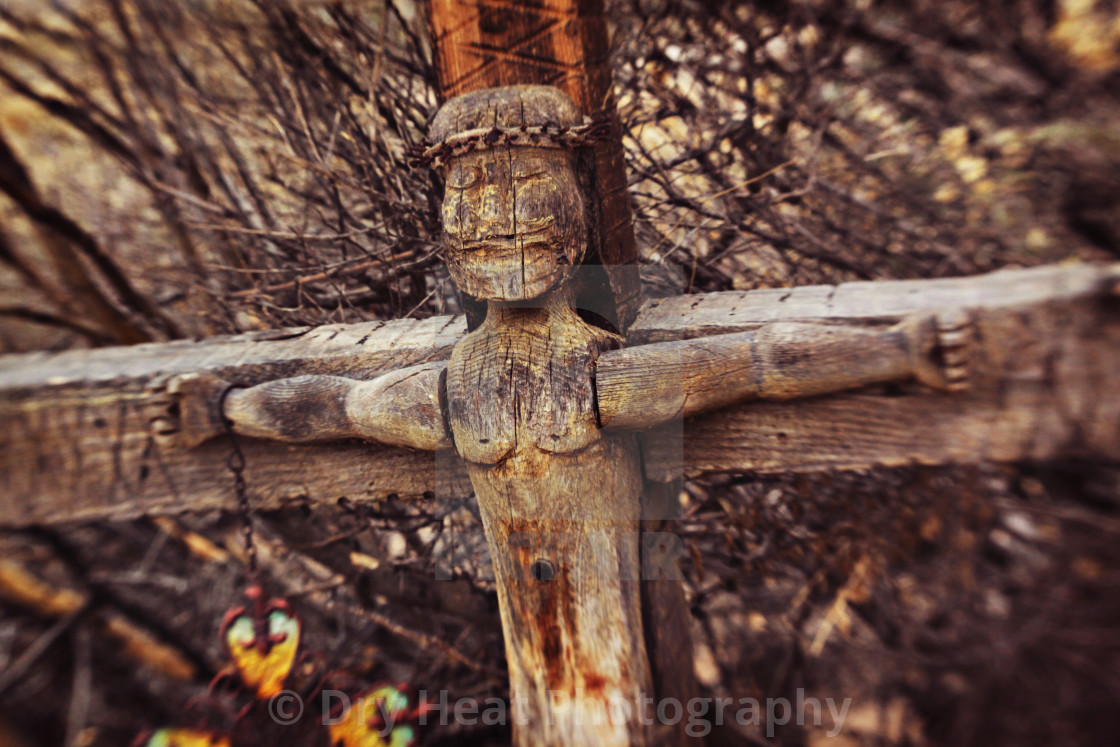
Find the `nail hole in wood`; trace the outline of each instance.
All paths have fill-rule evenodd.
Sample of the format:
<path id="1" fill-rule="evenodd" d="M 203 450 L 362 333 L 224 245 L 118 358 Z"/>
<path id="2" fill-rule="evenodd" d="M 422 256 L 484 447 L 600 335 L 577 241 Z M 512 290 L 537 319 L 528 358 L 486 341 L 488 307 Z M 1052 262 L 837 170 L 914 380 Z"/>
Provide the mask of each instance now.
<path id="1" fill-rule="evenodd" d="M 538 559 L 531 564 L 530 569 L 531 576 L 534 580 L 546 582 L 553 580 L 557 574 L 554 566 L 550 561 L 543 559 Z"/>

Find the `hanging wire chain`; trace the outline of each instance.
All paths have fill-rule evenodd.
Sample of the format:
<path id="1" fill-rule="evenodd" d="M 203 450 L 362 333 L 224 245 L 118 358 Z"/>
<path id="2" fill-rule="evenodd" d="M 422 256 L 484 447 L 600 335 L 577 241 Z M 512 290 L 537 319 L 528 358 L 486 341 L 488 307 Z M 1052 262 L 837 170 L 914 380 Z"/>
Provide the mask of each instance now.
<path id="1" fill-rule="evenodd" d="M 225 416 L 225 400 L 232 388 L 224 391 L 219 403 L 220 415 L 231 444 L 231 450 L 227 459 L 227 466 L 234 476 L 234 486 L 237 503 L 237 508 L 242 523 L 241 532 L 248 562 L 246 573 L 248 581 L 255 582 L 259 575 L 256 547 L 254 541 L 254 531 L 246 481 L 244 475 L 246 460 L 233 428 L 233 422 Z"/>

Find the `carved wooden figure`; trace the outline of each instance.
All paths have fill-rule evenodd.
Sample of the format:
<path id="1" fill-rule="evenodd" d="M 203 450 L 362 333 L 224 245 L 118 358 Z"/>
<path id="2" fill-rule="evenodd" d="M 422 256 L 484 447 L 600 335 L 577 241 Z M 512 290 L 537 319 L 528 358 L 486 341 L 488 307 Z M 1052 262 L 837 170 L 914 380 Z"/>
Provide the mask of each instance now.
<path id="1" fill-rule="evenodd" d="M 524 697 L 533 742 L 544 744 L 642 744 L 641 723 L 597 718 L 593 709 L 620 699 L 632 704 L 653 691 L 641 620 L 639 529 L 642 481 L 636 440 L 629 434 L 606 435 L 598 426 L 593 383 L 594 364 L 600 352 L 618 347 L 618 337 L 584 322 L 576 313 L 567 280 L 586 249 L 586 205 L 579 188 L 573 151 L 543 140 L 544 147 L 509 145 L 452 159 L 443 207 L 449 268 L 460 287 L 488 303 L 485 321 L 455 348 L 448 363 L 446 389 L 448 419 L 456 451 L 466 461 L 480 507 L 495 568 L 514 702 Z M 501 131 L 549 124 L 567 129 L 581 124 L 577 107 L 557 89 L 535 86 L 476 92 L 450 101 L 436 117 L 432 134 L 438 141 L 490 122 Z"/>
<path id="2" fill-rule="evenodd" d="M 417 449 L 452 448 L 465 461 L 482 514 L 496 575 L 511 681 L 517 743 L 611 745 L 654 743 L 662 738 L 636 715 L 653 689 L 642 627 L 640 529 L 643 476 L 635 431 L 747 399 L 789 399 L 908 378 L 949 391 L 967 387 L 970 324 L 965 313 L 916 316 L 884 328 L 775 322 L 747 332 L 621 349 L 621 338 L 580 318 L 570 280 L 586 249 L 589 211 L 574 150 L 596 136 L 596 124 L 586 124 L 566 94 L 547 86 L 518 86 L 470 93 L 447 102 L 434 121 L 425 160 L 443 169 L 447 185 L 442 210 L 448 267 L 459 288 L 488 304 L 484 322 L 455 346 L 449 361 L 404 368 L 367 381 L 312 374 L 241 389 L 208 377 L 182 377 L 172 387 L 181 399 L 183 440 L 193 445 L 221 432 L 226 418 L 241 434 L 286 442 L 360 438 Z M 609 704 L 627 701 L 635 717 L 610 719 Z"/>
<path id="3" fill-rule="evenodd" d="M 249 333 L 234 338 L 0 358 L 0 527 L 221 509 L 233 506 L 222 442 L 204 443 L 232 426 L 241 435 L 255 507 L 332 504 L 343 494 L 356 501 L 476 492 L 496 570 L 513 697 L 516 743 L 538 745 L 688 743 L 687 734 L 642 723 L 642 696 L 687 698 L 690 688 L 668 689 L 693 668 L 680 584 L 639 582 L 639 529 L 659 529 L 650 507 L 677 505 L 680 473 L 793 471 L 1063 458 L 1120 460 L 1120 267 L 1054 266 L 964 278 L 716 293 L 639 303 L 634 242 L 620 139 L 601 140 L 607 120 L 581 116 L 613 105 L 606 21 L 601 3 L 569 0 L 539 4 L 435 0 L 428 4 L 439 95 L 451 98 L 432 124 L 433 144 L 418 154 L 445 178 L 446 259 L 477 327 L 465 336 L 462 318 L 390 321 Z M 962 396 L 943 399 L 913 385 L 830 394 L 905 379 Z M 628 700 L 631 718 L 612 721 L 600 709 Z M 626 332 L 626 340 L 586 321 L 589 310 Z M 585 258 L 611 265 L 584 280 L 577 271 Z M 595 289 L 610 296 L 593 309 L 576 309 Z M 421 454 L 435 449 L 459 454 L 452 463 Z M 559 87 L 528 86 L 471 90 L 515 83 L 548 83 Z M 688 417 L 685 443 L 675 422 Z"/>

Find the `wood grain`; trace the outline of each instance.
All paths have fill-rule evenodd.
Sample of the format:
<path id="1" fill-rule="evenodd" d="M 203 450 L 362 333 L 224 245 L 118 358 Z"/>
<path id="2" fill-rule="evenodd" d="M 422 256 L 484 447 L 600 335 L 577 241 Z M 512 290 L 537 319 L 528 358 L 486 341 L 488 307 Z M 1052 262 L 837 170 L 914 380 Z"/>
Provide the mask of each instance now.
<path id="1" fill-rule="evenodd" d="M 451 449 L 451 441 L 445 427 L 440 396 L 440 380 L 446 367 L 442 361 L 395 370 L 368 381 L 359 381 L 343 377 L 315 375 L 294 377 L 265 383 L 249 388 L 231 390 L 224 400 L 224 415 L 232 424 L 235 432 L 257 438 L 292 443 L 356 439 L 392 446 L 428 451 Z"/>
<path id="2" fill-rule="evenodd" d="M 255 333 L 236 337 L 51 354 L 0 357 L 0 523 L 6 526 L 130 517 L 234 507 L 233 484 L 225 464 L 229 444 L 216 439 L 194 450 L 180 444 L 175 400 L 167 392 L 168 382 L 185 373 L 204 373 L 246 386 L 305 373 L 366 378 L 404 366 L 447 358 L 466 327 L 462 318 L 445 317 L 418 322 L 414 320 Z M 434 455 L 361 442 L 299 446 L 244 439 L 253 505 L 265 509 L 292 502 L 333 503 L 344 495 L 355 501 L 415 496 L 434 490 L 443 495 L 468 495 L 470 488 L 464 471 L 437 470 Z"/>
<path id="3" fill-rule="evenodd" d="M 676 340 L 747 331 L 773 321 L 828 324 L 893 324 L 915 311 L 969 307 L 980 317 L 1000 312 L 1007 321 L 1032 308 L 1047 321 L 1038 330 L 1020 325 L 982 335 L 981 346 L 1004 341 L 976 361 L 970 394 L 947 396 L 915 387 L 891 389 L 892 396 L 864 392 L 791 403 L 755 403 L 688 421 L 686 442 L 678 434 L 659 445 L 646 435 L 646 464 L 673 463 L 658 471 L 667 475 L 724 470 L 814 470 L 916 462 L 933 464 L 1088 455 L 1116 456 L 1116 433 L 1109 425 L 1120 348 L 1111 339 L 1113 321 L 1105 313 L 1115 301 L 1119 268 L 1076 265 L 1005 271 L 962 279 L 871 283 L 688 296 L 647 304 L 631 335 L 636 341 Z M 232 485 L 224 465 L 227 447 L 216 441 L 196 451 L 179 446 L 166 382 L 184 373 L 209 373 L 246 386 L 308 373 L 367 379 L 396 368 L 446 359 L 466 330 L 463 318 L 440 317 L 419 322 L 412 320 L 265 332 L 212 340 L 0 357 L 0 526 L 211 510 L 233 505 Z M 333 502 L 344 495 L 356 500 L 424 494 L 467 495 L 466 471 L 436 478 L 431 455 L 361 443 L 291 446 L 249 441 L 249 478 L 262 508 L 292 501 Z M 1046 350 L 1057 367 L 1056 343 L 1071 362 L 1054 369 L 1065 372 L 1087 355 L 1097 376 L 1063 374 L 1061 390 L 1047 384 Z M 1036 351 L 1034 358 L 1004 365 L 1009 350 Z"/>
<path id="4" fill-rule="evenodd" d="M 915 384 L 787 402 L 754 402 L 687 420 L 682 435 L 677 425 L 651 430 L 643 438 L 645 464 L 655 478 L 725 471 L 768 473 L 849 469 L 916 464 L 963 464 L 991 461 L 1043 460 L 1069 457 L 1116 460 L 1120 455 L 1120 302 L 1102 291 L 1106 287 L 1083 275 L 1081 286 L 1059 284 L 1055 299 L 1047 301 L 1028 293 L 1012 301 L 997 295 L 970 309 L 976 322 L 977 342 L 972 364 L 971 389 L 963 394 L 942 395 Z"/>
<path id="5" fill-rule="evenodd" d="M 512 146 L 506 143 L 485 147 L 448 160 L 442 211 L 446 261 L 452 278 L 460 290 L 479 300 L 529 300 L 568 282 L 584 258 L 588 243 L 586 199 L 580 187 L 575 152 L 566 148 Z M 486 131 L 491 128 L 510 131 L 541 126 L 569 127 L 580 123 L 579 113 L 571 99 L 556 88 L 534 85 L 471 92 L 448 102 L 435 117 L 431 129 L 431 139 L 440 143 L 466 131 Z"/>
<path id="6" fill-rule="evenodd" d="M 641 609 L 639 520 L 642 483 L 636 440 L 630 434 L 605 435 L 597 425 L 590 369 L 600 350 L 618 344 L 615 337 L 583 322 L 571 307 L 571 299 L 562 290 L 549 294 L 536 309 L 491 303 L 483 325 L 456 347 L 448 364 L 446 391 L 448 414 L 456 451 L 467 461 L 493 559 L 514 700 L 523 703 L 524 724 L 514 725 L 514 743 L 540 745 L 624 745 L 648 743 L 644 726 L 636 720 L 625 723 L 596 717 L 613 699 L 635 704 L 653 687 L 644 644 Z"/>
<path id="7" fill-rule="evenodd" d="M 691 699 L 700 697 L 700 690 L 694 669 L 694 650 L 691 639 L 690 623 L 692 616 L 682 583 L 684 576 L 678 563 L 686 550 L 677 532 L 682 512 L 679 497 L 683 487 L 681 479 L 668 483 L 646 482 L 643 493 L 642 516 L 642 612 L 646 644 L 655 691 L 649 694 L 660 702 L 672 697 L 685 704 Z M 658 744 L 694 744 L 696 739 L 688 734 L 688 719 L 684 719 L 661 735 Z"/>
<path id="8" fill-rule="evenodd" d="M 878 323 L 893 324 L 912 314 L 973 307 L 992 309 L 1108 295 L 1120 278 L 1120 264 L 1106 265 L 1073 264 L 1043 266 L 1027 269 L 1007 269 L 976 276 L 928 280 L 880 281 L 688 295 L 647 301 L 627 336 L 628 346 L 747 331 L 771 322 Z"/>
<path id="9" fill-rule="evenodd" d="M 515 4 L 506 0 L 480 0 L 468 4 L 451 0 L 432 0 L 429 4 L 429 27 L 434 46 L 440 100 L 446 100 L 465 93 L 502 86 L 541 84 L 555 86 L 570 96 L 586 116 L 601 111 L 609 111 L 617 124 L 609 52 L 609 34 L 601 0 L 547 0 Z M 625 330 L 636 315 L 640 300 L 637 258 L 621 139 L 617 136 L 594 147 L 593 162 L 594 183 L 591 204 L 597 206 L 588 264 L 603 268 L 598 284 L 589 282 L 582 291 L 594 307 L 601 308 L 618 329 Z"/>
<path id="10" fill-rule="evenodd" d="M 903 380 L 911 376 L 912 339 L 899 324 L 878 329 L 853 326 L 778 322 L 762 325 L 753 331 L 639 346 L 606 353 L 596 363 L 597 403 L 603 428 L 644 428 L 755 399 L 786 400 L 855 388 L 871 383 Z"/>
<path id="11" fill-rule="evenodd" d="M 642 619 L 640 526 L 642 479 L 636 439 L 630 434 L 605 435 L 598 425 L 591 371 L 600 352 L 622 342 L 616 335 L 586 323 L 577 313 L 575 270 L 602 236 L 599 207 L 612 208 L 612 197 L 594 193 L 598 163 L 584 170 L 570 149 L 502 142 L 500 133 L 544 126 L 568 128 L 580 124 L 580 112 L 563 90 L 541 85 L 509 85 L 464 93 L 447 102 L 432 122 L 431 140 L 446 144 L 462 133 L 490 129 L 494 136 L 475 152 L 456 152 L 446 160 L 447 187 L 442 213 L 449 271 L 462 292 L 487 301 L 486 318 L 454 350 L 447 367 L 445 402 L 455 450 L 467 462 L 493 560 L 513 701 L 519 712 L 512 735 L 517 745 L 643 745 L 651 742 L 654 730 L 639 719 L 608 718 L 611 703 L 623 702 L 635 709 L 653 689 Z M 581 289 L 615 302 L 605 313 L 618 327 L 620 307 L 629 315 L 630 301 L 592 283 Z M 515 6 L 505 6 L 495 28 L 519 16 Z M 587 50 L 576 45 L 574 61 L 582 72 Z M 628 212 L 616 229 L 631 231 Z M 441 55 L 454 47 L 436 40 Z M 619 161 L 614 175 L 626 181 Z M 572 45 L 561 33 L 556 43 Z"/>
<path id="12" fill-rule="evenodd" d="M 465 318 L 444 316 L 420 320 L 409 319 L 274 330 L 211 338 L 201 341 L 182 341 L 53 353 L 45 352 L 0 356 L 0 389 L 5 403 L 42 396 L 47 393 L 62 394 L 72 388 L 82 392 L 91 387 L 148 386 L 161 385 L 179 374 L 209 372 L 221 375 L 239 385 L 250 385 L 265 381 L 306 374 L 342 375 L 357 379 L 370 378 L 385 371 L 434 360 L 445 360 L 466 331 Z"/>

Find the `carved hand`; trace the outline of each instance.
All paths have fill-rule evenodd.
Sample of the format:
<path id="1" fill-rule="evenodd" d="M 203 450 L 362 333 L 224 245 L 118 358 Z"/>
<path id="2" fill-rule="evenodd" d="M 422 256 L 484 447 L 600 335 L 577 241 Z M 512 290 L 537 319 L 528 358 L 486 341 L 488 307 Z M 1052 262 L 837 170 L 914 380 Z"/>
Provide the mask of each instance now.
<path id="1" fill-rule="evenodd" d="M 968 313 L 962 309 L 915 318 L 901 323 L 910 342 L 909 346 L 911 365 L 915 379 L 926 386 L 945 392 L 959 392 L 968 390 L 971 362 L 974 346 L 974 325 Z"/>

